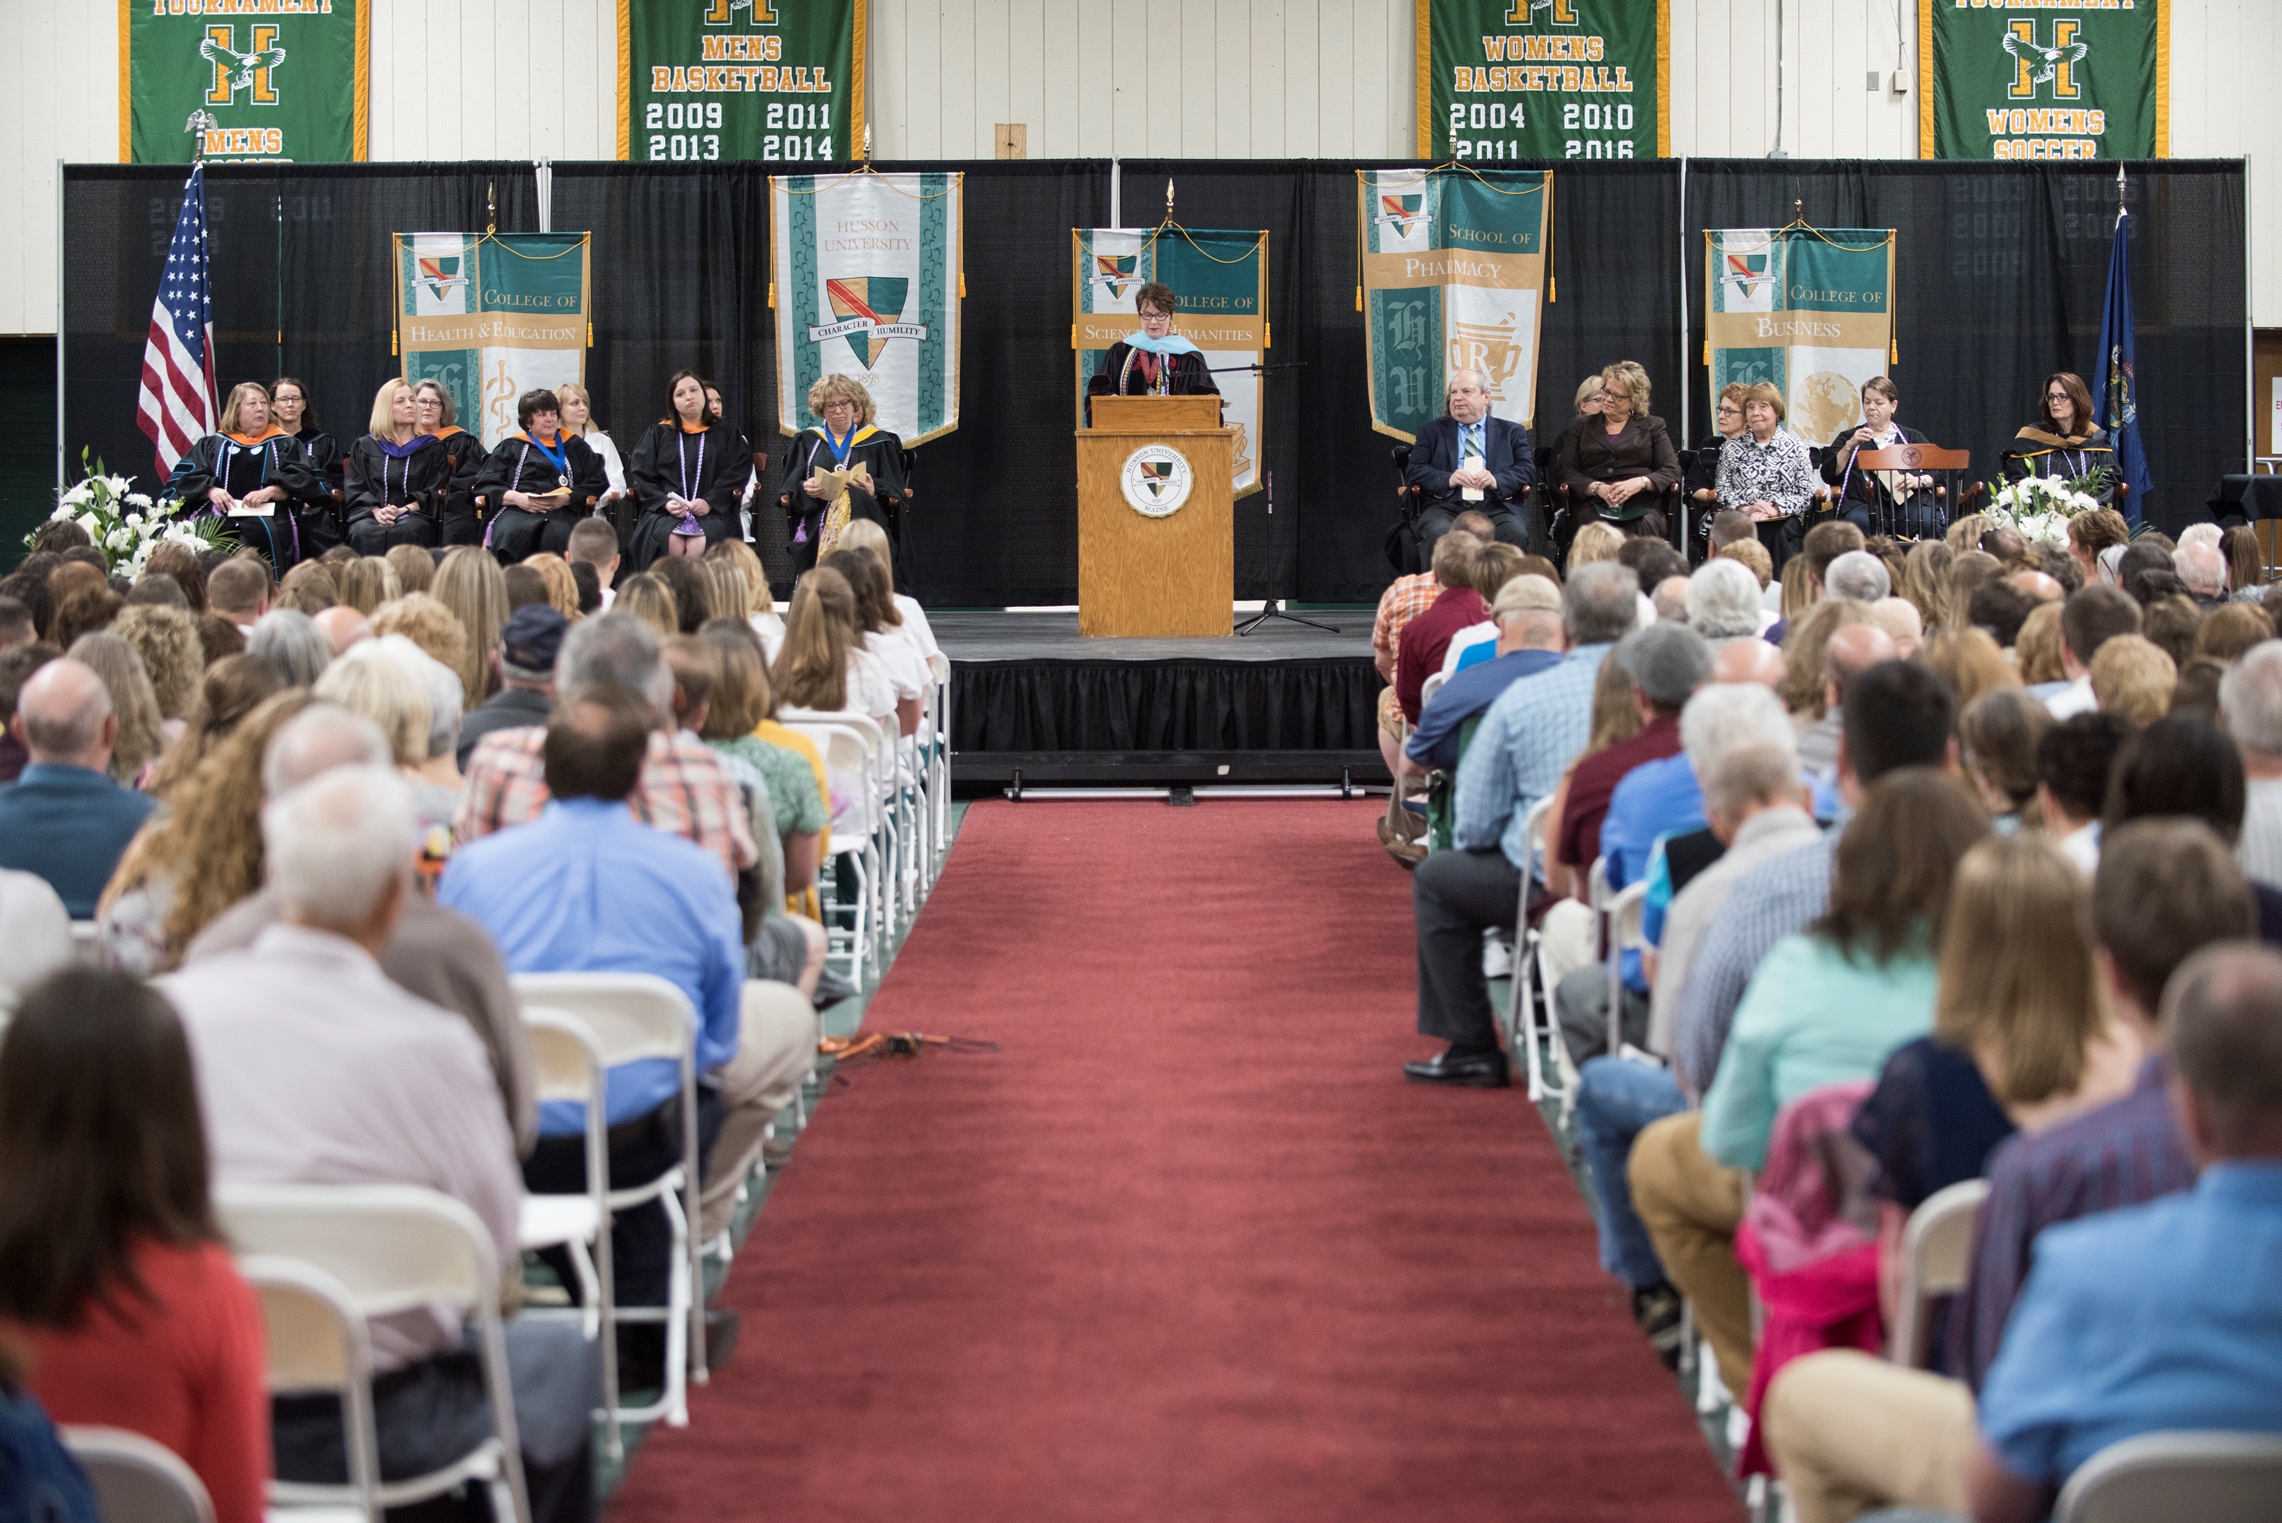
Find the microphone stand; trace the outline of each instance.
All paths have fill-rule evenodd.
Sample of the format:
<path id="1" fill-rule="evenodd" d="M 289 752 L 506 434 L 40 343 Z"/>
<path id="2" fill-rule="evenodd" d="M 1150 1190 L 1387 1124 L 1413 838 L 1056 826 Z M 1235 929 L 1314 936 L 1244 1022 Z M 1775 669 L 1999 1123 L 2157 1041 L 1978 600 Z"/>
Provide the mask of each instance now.
<path id="1" fill-rule="evenodd" d="M 1280 597 L 1275 595 L 1277 557 L 1273 539 L 1273 473 L 1263 472 L 1266 495 L 1266 511 L 1269 519 L 1268 568 L 1269 594 L 1260 613 L 1234 629 L 1235 636 L 1248 636 L 1269 620 L 1279 620 L 1333 633 L 1341 632 L 1336 626 L 1299 617 L 1283 610 Z M 1247 372 L 1258 374 L 1274 371 L 1304 368 L 1307 362 L 1301 361 L 1274 365 L 1260 363 L 1208 368 L 1208 373 Z"/>

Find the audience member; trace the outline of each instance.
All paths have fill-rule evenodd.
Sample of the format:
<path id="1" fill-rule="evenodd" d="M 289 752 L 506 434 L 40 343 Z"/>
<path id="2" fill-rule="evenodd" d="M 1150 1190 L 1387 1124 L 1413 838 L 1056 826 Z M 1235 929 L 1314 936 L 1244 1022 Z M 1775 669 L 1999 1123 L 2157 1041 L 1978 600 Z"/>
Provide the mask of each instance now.
<path id="1" fill-rule="evenodd" d="M 2008 580 L 1986 582 L 1973 592 L 1967 614 L 1971 626 L 1986 631 L 2000 648 L 2012 648 L 2017 642 L 2020 627 L 2038 602 L 2030 593 Z"/>
<path id="2" fill-rule="evenodd" d="M 661 578 L 648 572 L 637 572 L 619 585 L 611 609 L 640 620 L 650 626 L 661 639 L 674 637 L 679 632 L 680 616 L 674 595 Z"/>
<path id="3" fill-rule="evenodd" d="M 1962 706 L 1959 723 L 1960 758 L 1965 774 L 1989 812 L 1999 834 L 2009 835 L 2025 826 L 2036 827 L 2044 823 L 2038 807 L 2039 785 L 2037 758 L 2041 738 L 2054 722 L 2045 706 L 2014 687 L 1999 687 Z"/>
<path id="4" fill-rule="evenodd" d="M 131 838 L 154 810 L 157 801 L 120 786 L 109 775 L 119 724 L 109 693 L 97 672 L 76 659 L 47 662 L 22 685 L 11 729 L 30 759 L 16 781 L 0 790 L 0 866 L 32 872 L 52 885 L 75 920 L 92 918 L 101 891 Z"/>
<path id="5" fill-rule="evenodd" d="M 1798 739 L 1799 761 L 1806 772 L 1819 779 L 1835 773 L 1839 743 L 1843 733 L 1845 698 L 1855 679 L 1870 668 L 1899 657 L 1892 640 L 1876 623 L 1854 620 L 1859 604 L 1833 599 L 1820 606 L 1831 611 L 1812 615 L 1800 625 L 1797 652 L 1786 652 L 1786 659 L 1804 660 L 1824 619 L 1834 622 L 1822 643 L 1817 664 L 1821 677 L 1820 717 L 1800 729 Z"/>
<path id="6" fill-rule="evenodd" d="M 123 1428 L 161 1445 L 188 1464 L 212 1499 L 214 1523 L 259 1523 L 265 1517 L 270 1441 L 262 1311 L 236 1267 L 210 1205 L 207 1148 L 184 1030 L 166 1000 L 126 975 L 70 968 L 31 988 L 0 1041 L 0 1177 L 0 1307 L 31 1366 L 31 1391 L 57 1423 Z"/>
<path id="7" fill-rule="evenodd" d="M 1728 640 L 1716 648 L 1709 681 L 1715 684 L 1750 684 L 1765 688 L 1772 694 L 1779 694 L 1785 675 L 1785 665 L 1781 652 L 1762 639 Z"/>
<path id="8" fill-rule="evenodd" d="M 2166 714 L 2178 673 L 2171 657 L 2141 635 L 2119 635 L 2103 643 L 2093 660 L 2089 675 L 2101 711 L 2115 714 L 2130 725 L 2143 725 Z"/>
<path id="9" fill-rule="evenodd" d="M 1415 767 L 1456 772 L 1465 744 L 1467 722 L 1480 716 L 1512 682 L 1559 664 L 1566 647 L 1560 588 L 1542 576 L 1524 575 L 1511 578 L 1500 588 L 1490 611 L 1498 631 L 1494 658 L 1471 665 L 1446 681 L 1423 707 L 1405 752 Z"/>
<path id="10" fill-rule="evenodd" d="M 167 738 L 155 692 L 139 655 L 125 640 L 105 630 L 81 636 L 67 649 L 66 656 L 94 670 L 105 684 L 118 725 L 109 772 L 115 781 L 137 788 L 148 779 L 152 766 L 165 748 Z"/>
<path id="11" fill-rule="evenodd" d="M 581 615 L 577 582 L 564 556 L 551 552 L 543 552 L 529 557 L 524 564 L 542 577 L 546 588 L 548 604 L 564 616 L 566 622 L 575 622 Z"/>
<path id="12" fill-rule="evenodd" d="M 526 606 L 552 606 L 552 599 L 544 576 L 535 568 L 525 562 L 503 568 L 502 580 L 509 616 L 517 609 Z"/>
<path id="13" fill-rule="evenodd" d="M 250 638 L 255 627 L 270 608 L 272 588 L 268 567 L 256 557 L 248 555 L 225 560 L 206 580 L 207 599 L 211 610 L 229 621 L 244 635 Z"/>
<path id="14" fill-rule="evenodd" d="M 463 675 L 469 667 L 467 629 L 449 609 L 432 595 L 410 593 L 382 607 L 371 620 L 371 632 L 375 637 L 404 636 L 435 660 L 462 678 L 463 703 L 472 691 Z"/>
<path id="15" fill-rule="evenodd" d="M 52 621 L 53 602 L 43 579 L 20 571 L 0 578 L 0 597 L 22 609 L 20 618 L 31 626 L 29 635 L 22 633 L 23 624 L 14 617 L 1 622 L 10 633 L 0 640 L 0 649 L 13 648 L 18 645 L 46 638 Z"/>
<path id="16" fill-rule="evenodd" d="M 1842 553 L 1831 561 L 1824 575 L 1824 584 L 1830 597 L 1848 599 L 1865 603 L 1875 603 L 1892 592 L 1891 576 L 1883 562 L 1863 549 Z"/>
<path id="17" fill-rule="evenodd" d="M 179 584 L 170 577 L 145 573 L 125 596 L 128 608 L 140 606 L 167 607 L 188 613 L 188 602 Z"/>
<path id="18" fill-rule="evenodd" d="M 2155 599 L 2143 611 L 2140 633 L 2180 665 L 2191 658 L 2204 616 L 2203 610 L 2184 594 Z"/>
<path id="19" fill-rule="evenodd" d="M 1780 643 L 1786 663 L 1785 685 L 1779 692 L 1793 716 L 1793 722 L 1803 728 L 1824 716 L 1829 695 L 1823 662 L 1824 646 L 1839 628 L 1870 624 L 1866 605 L 1847 600 L 1826 599 L 1813 604 L 1802 616 L 1790 622 Z"/>
<path id="20" fill-rule="evenodd" d="M 493 698 L 465 716 L 460 728 L 456 758 L 464 770 L 477 742 L 494 731 L 545 724 L 553 703 L 555 665 L 569 622 L 552 605 L 517 608 L 502 628 L 500 643 L 490 655 L 499 678 L 499 689 Z"/>
<path id="21" fill-rule="evenodd" d="M 2099 706 L 2090 681 L 2090 664 L 2101 645 L 2114 636 L 2138 633 L 2143 618 L 2138 604 L 2112 585 L 2088 585 L 2066 601 L 2061 612 L 2061 662 L 2068 687 L 2046 700 L 2056 720 L 2095 710 Z"/>
<path id="22" fill-rule="evenodd" d="M 312 687 L 333 657 L 329 639 L 318 631 L 308 615 L 290 608 L 277 608 L 262 616 L 247 641 L 247 653 L 270 663 L 288 687 Z"/>
<path id="23" fill-rule="evenodd" d="M 364 615 L 345 605 L 337 605 L 315 614 L 311 622 L 326 641 L 333 657 L 337 659 L 351 648 L 373 636 L 373 627 Z"/>
<path id="24" fill-rule="evenodd" d="M 1989 632 L 1976 626 L 1938 632 L 1927 642 L 1920 659 L 1948 682 L 1960 707 L 1991 691 L 2020 686 L 2018 672 Z"/>
<path id="25" fill-rule="evenodd" d="M 490 553 L 480 545 L 462 545 L 446 552 L 431 582 L 430 594 L 458 619 L 463 641 L 460 660 L 447 662 L 461 679 L 464 705 L 473 706 L 488 700 L 495 690 L 489 657 L 509 614 L 504 572 Z"/>
<path id="26" fill-rule="evenodd" d="M 59 596 L 51 630 L 54 639 L 67 650 L 83 636 L 108 630 L 124 607 L 123 598 L 100 583 Z"/>
<path id="27" fill-rule="evenodd" d="M 1869 610 L 1870 621 L 1885 632 L 1892 641 L 1896 659 L 1911 660 L 1918 656 L 1924 639 L 1924 627 L 1916 606 L 1901 596 L 1888 596 L 1871 603 Z"/>
<path id="28" fill-rule="evenodd" d="M 2207 611 L 2221 607 L 2229 601 L 2227 562 L 2215 543 L 2196 542 L 2181 545 L 2172 558 L 2175 571 L 2185 585 L 2188 594 L 2199 607 Z"/>
<path id="29" fill-rule="evenodd" d="M 406 544 L 391 547 L 384 558 L 394 570 L 398 579 L 399 596 L 431 591 L 437 563 L 429 548 L 417 545 Z"/>
<path id="30" fill-rule="evenodd" d="M 22 686 L 34 672 L 61 654 L 56 648 L 41 640 L 0 650 L 0 786 L 14 782 L 28 763 L 28 753 L 14 726 L 18 698 Z"/>
<path id="31" fill-rule="evenodd" d="M 2275 638 L 2274 623 L 2261 608 L 2233 601 L 2221 607 L 2203 619 L 2197 631 L 2192 649 L 2193 655 L 2230 663 L 2257 645 Z M 2179 665 L 2183 671 L 2187 663 L 2181 660 Z"/>
<path id="32" fill-rule="evenodd" d="M 132 606 L 124 610 L 110 631 L 135 651 L 150 682 L 164 739 L 170 743 L 178 740 L 196 703 L 205 663 L 196 622 L 186 610 L 173 607 Z M 176 586 L 169 578 L 164 585 Z"/>
<path id="33" fill-rule="evenodd" d="M 163 798 L 188 777 L 260 704 L 285 688 L 274 668 L 259 658 L 239 654 L 222 658 L 206 668 L 182 736 L 167 750 L 145 791 Z"/>
<path id="34" fill-rule="evenodd" d="M 2247 802 L 2238 852 L 2244 872 L 2260 882 L 2282 886 L 2282 642 L 2265 642 L 2251 648 L 2229 669 L 2219 688 L 2219 711 L 2222 722 L 2238 748 L 2247 781 Z"/>
<path id="35" fill-rule="evenodd" d="M 2089 880 L 2097 868 L 2100 846 L 2100 823 L 2115 762 L 2130 728 L 2115 715 L 2094 711 L 2055 722 L 2037 743 L 2038 806 L 2045 828 L 2060 848 Z"/>
<path id="36" fill-rule="evenodd" d="M 385 558 L 377 555 L 354 555 L 340 560 L 335 575 L 340 605 L 369 617 L 383 604 L 402 595 L 402 589 L 393 567 Z"/>
<path id="37" fill-rule="evenodd" d="M 582 564 L 591 568 L 602 596 L 601 607 L 605 611 L 611 606 L 613 581 L 620 564 L 620 548 L 616 532 L 606 520 L 588 519 L 573 528 L 565 557 L 574 569 Z"/>
<path id="38" fill-rule="evenodd" d="M 1717 559 L 1736 561 L 1750 571 L 1761 590 L 1763 611 L 1767 606 L 1765 600 L 1775 580 L 1772 559 L 1767 549 L 1754 538 L 1729 544 L 1717 552 Z M 1773 622 L 1767 619 L 1763 624 Z"/>
<path id="39" fill-rule="evenodd" d="M 246 646 L 246 637 L 224 616 L 210 612 L 198 619 L 199 634 L 204 660 L 209 666 L 230 656 L 242 654 Z"/>
<path id="40" fill-rule="evenodd" d="M 2035 608 L 2023 622 L 2015 646 L 2017 672 L 2028 695 L 2049 705 L 2050 698 L 2068 688 L 2069 682 L 2062 658 L 2061 625 L 2063 603 L 2049 602 Z"/>
<path id="41" fill-rule="evenodd" d="M 1488 606 L 1473 585 L 1475 562 L 1485 547 L 1470 535 L 1461 537 L 1447 533 L 1436 543 L 1433 570 L 1439 590 L 1433 602 L 1406 623 L 1397 651 L 1394 684 L 1399 707 L 1406 722 L 1415 726 L 1421 707 L 1421 687 L 1426 676 L 1440 669 L 1446 646 L 1455 632 L 1488 618 Z"/>
<path id="42" fill-rule="evenodd" d="M 1955 555 L 1947 543 L 1923 541 L 1912 547 L 1905 556 L 1905 569 L 1898 591 L 1919 612 L 1922 630 L 1929 632 L 1945 625 L 1948 617 L 1947 594 L 1948 575 Z"/>
<path id="43" fill-rule="evenodd" d="M 177 581 L 193 614 L 204 614 L 211 606 L 207 571 L 197 550 L 179 541 L 162 541 L 155 547 L 145 563 L 146 573 L 167 575 Z M 267 568 L 250 552 L 245 552 L 267 577 Z"/>
<path id="44" fill-rule="evenodd" d="M 1704 639 L 1714 642 L 1757 637 L 1767 621 L 1762 618 L 1759 584 L 1741 561 L 1726 557 L 1715 557 L 1696 570 L 1688 581 L 1686 600 L 1687 623 Z"/>

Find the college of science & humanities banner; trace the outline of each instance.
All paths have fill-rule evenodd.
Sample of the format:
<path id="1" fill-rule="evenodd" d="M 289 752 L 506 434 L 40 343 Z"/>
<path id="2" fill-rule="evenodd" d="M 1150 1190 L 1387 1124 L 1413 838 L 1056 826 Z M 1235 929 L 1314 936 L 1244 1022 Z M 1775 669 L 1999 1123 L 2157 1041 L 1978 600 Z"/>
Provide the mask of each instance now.
<path id="1" fill-rule="evenodd" d="M 1418 156 L 1425 159 L 1502 160 L 1659 157 L 1669 154 L 1669 0 L 1416 0 Z"/>
<path id="2" fill-rule="evenodd" d="M 1919 0 L 1920 158 L 1993 160 L 2118 159 L 2168 156 L 2169 0 Z"/>
<path id="3" fill-rule="evenodd" d="M 1139 330 L 1136 295 L 1140 285 L 1157 281 L 1171 286 L 1180 304 L 1174 333 L 1197 345 L 1224 400 L 1224 421 L 1235 430 L 1233 490 L 1240 497 L 1260 487 L 1258 459 L 1264 378 L 1256 372 L 1221 368 L 1261 364 L 1268 344 L 1265 231 L 1188 229 L 1171 223 L 1153 230 L 1073 229 L 1073 346 L 1076 350 L 1076 418 L 1085 427 L 1086 385 L 1101 367 L 1108 348 Z"/>
<path id="4" fill-rule="evenodd" d="M 761 161 L 771 163 L 844 162 L 869 156 L 864 142 L 867 0 L 617 0 L 621 94 L 617 157 L 645 162 Z"/>
<path id="5" fill-rule="evenodd" d="M 1540 343 L 1539 299 L 1545 283 L 1551 227 L 1552 171 L 1475 170 L 1464 166 L 1445 170 L 1394 169 L 1358 172 L 1362 271 L 1358 302 L 1365 314 L 1371 411 L 1375 430 L 1411 441 L 1421 425 L 1443 413 L 1446 375 L 1461 368 L 1483 372 L 1493 414 L 1528 427 L 1532 422 Z"/>
<path id="6" fill-rule="evenodd" d="M 779 428 L 787 436 L 822 420 L 808 411 L 808 390 L 824 374 L 847 374 L 862 384 L 876 403 L 875 424 L 912 446 L 958 427 L 963 279 L 963 175 L 959 172 L 882 174 L 868 171 L 831 176 L 772 176 L 770 299 L 776 324 Z"/>
<path id="7" fill-rule="evenodd" d="M 496 234 L 412 233 L 393 235 L 402 372 L 406 381 L 437 380 L 453 395 L 458 427 L 479 435 L 487 449 L 518 429 L 517 400 L 527 390 L 585 381 L 585 357 L 589 342 L 589 235 L 585 233 Z"/>
<path id="8" fill-rule="evenodd" d="M 1726 384 L 1772 382 L 1786 399 L 1788 429 L 1810 445 L 1823 445 L 1862 422 L 1859 389 L 1869 378 L 1886 374 L 1893 352 L 1892 301 L 1895 233 L 1889 229 L 1790 228 L 1706 230 L 1707 359 L 1712 400 Z"/>
<path id="9" fill-rule="evenodd" d="M 370 0 L 120 0 L 120 161 L 137 163 L 187 163 L 197 159 L 315 162 L 363 161 L 367 156 Z"/>

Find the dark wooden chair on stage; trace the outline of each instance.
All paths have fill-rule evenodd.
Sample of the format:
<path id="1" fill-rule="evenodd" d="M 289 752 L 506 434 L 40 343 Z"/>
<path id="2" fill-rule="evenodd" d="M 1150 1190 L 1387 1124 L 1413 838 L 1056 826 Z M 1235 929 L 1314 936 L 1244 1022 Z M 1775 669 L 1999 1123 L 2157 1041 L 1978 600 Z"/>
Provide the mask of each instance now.
<path id="1" fill-rule="evenodd" d="M 1938 519 L 1944 530 L 1961 513 L 1970 512 L 1972 503 L 1985 489 L 1982 482 L 1970 479 L 1972 460 L 1970 451 L 1923 444 L 1906 444 L 1883 449 L 1858 451 L 1854 467 L 1866 471 L 1903 471 L 1934 476 Z M 1872 534 L 1895 535 L 1894 509 L 1883 504 L 1872 510 Z"/>
<path id="2" fill-rule="evenodd" d="M 1398 575 L 1416 574 L 1428 570 L 1428 559 L 1417 529 L 1417 520 L 1423 509 L 1424 492 L 1407 480 L 1407 469 L 1412 450 L 1410 445 L 1397 445 L 1389 451 L 1397 477 L 1397 493 L 1400 515 L 1396 523 L 1390 527 L 1385 539 L 1385 554 Z M 1525 485 L 1512 503 L 1512 510 L 1527 523 L 1526 516 L 1536 492 L 1536 483 Z M 1540 481 L 1547 479 L 1545 475 L 1547 451 L 1538 450 L 1535 457 Z"/>

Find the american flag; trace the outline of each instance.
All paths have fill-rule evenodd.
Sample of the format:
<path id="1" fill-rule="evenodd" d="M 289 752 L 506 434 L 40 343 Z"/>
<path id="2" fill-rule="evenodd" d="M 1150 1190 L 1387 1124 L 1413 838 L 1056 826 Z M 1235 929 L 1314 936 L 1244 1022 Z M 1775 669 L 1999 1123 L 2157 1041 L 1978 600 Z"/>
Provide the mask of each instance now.
<path id="1" fill-rule="evenodd" d="M 144 354 L 137 425 L 155 444 L 159 477 L 163 481 L 197 440 L 215 431 L 217 413 L 202 164 L 190 175 L 154 305 Z"/>

